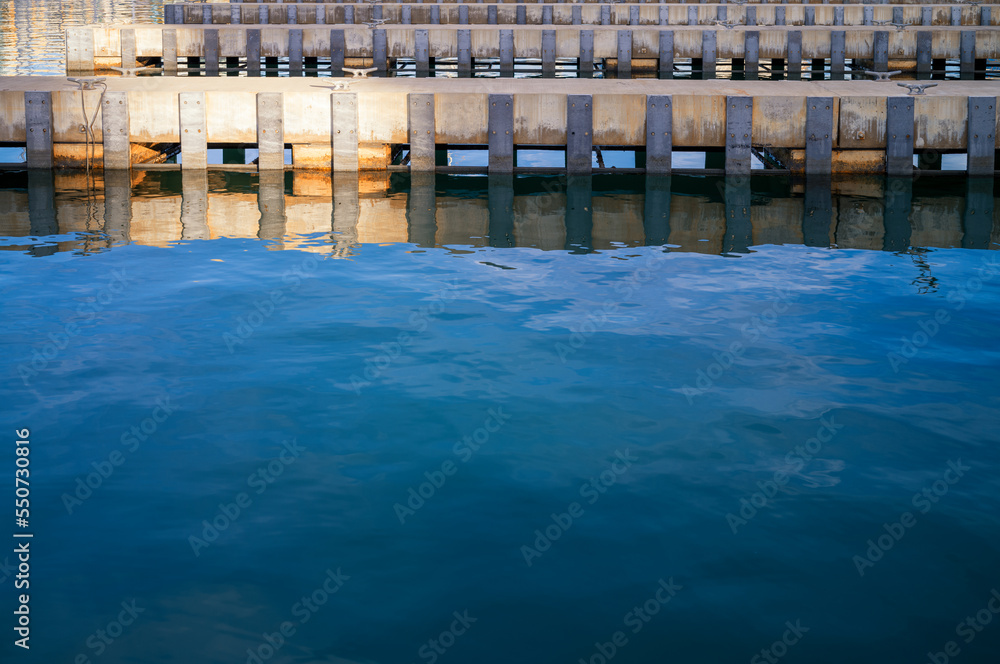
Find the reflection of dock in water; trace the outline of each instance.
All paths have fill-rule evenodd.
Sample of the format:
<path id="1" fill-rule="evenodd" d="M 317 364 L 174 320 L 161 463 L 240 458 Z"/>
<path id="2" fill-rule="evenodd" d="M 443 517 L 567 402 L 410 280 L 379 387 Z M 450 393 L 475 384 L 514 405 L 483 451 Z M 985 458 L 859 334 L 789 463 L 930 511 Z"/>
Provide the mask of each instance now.
<path id="1" fill-rule="evenodd" d="M 263 173 L 259 175 L 201 170 L 182 172 L 135 171 L 130 182 L 125 172 L 109 172 L 88 197 L 84 174 L 33 172 L 24 176 L 19 189 L 0 189 L 0 204 L 7 212 L 0 225 L 0 235 L 15 238 L 86 233 L 82 239 L 61 238 L 56 246 L 36 247 L 36 253 L 106 248 L 125 243 L 166 247 L 178 242 L 223 238 L 266 239 L 272 247 L 348 256 L 365 244 L 412 243 L 421 247 L 532 247 L 544 250 L 610 250 L 633 246 L 670 244 L 677 250 L 710 254 L 746 252 L 753 245 L 782 244 L 901 251 L 911 247 L 961 247 L 987 249 L 1000 240 L 1000 224 L 990 179 L 924 180 L 915 192 L 911 180 L 855 179 L 811 185 L 776 185 L 766 178 L 761 186 L 778 189 L 751 189 L 748 178 L 638 177 L 622 188 L 620 176 L 459 177 L 375 174 Z M 11 241 L 5 248 L 24 250 L 29 244 Z"/>

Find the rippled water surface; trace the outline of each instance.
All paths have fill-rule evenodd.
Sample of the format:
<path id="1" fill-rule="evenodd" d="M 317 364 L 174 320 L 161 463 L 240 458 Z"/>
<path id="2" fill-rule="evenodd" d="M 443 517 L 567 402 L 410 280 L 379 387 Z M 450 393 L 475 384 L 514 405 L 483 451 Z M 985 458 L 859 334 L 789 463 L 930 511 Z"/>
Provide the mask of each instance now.
<path id="1" fill-rule="evenodd" d="M 914 191 L 875 179 L 809 189 L 774 178 L 746 181 L 520 178 L 513 186 L 487 178 L 261 179 L 245 175 L 140 173 L 90 191 L 81 177 L 23 177 L 1 191 L 2 371 L 8 446 L 17 428 L 31 428 L 33 650 L 21 653 L 4 623 L 3 662 L 605 662 L 759 662 L 762 649 L 786 662 L 924 662 L 954 641 L 964 664 L 996 663 L 1000 627 L 989 607 L 1000 581 L 997 342 L 1000 286 L 993 186 L 927 178 Z M 3 605 L 11 608 L 14 578 L 2 573 Z"/>
<path id="2" fill-rule="evenodd" d="M 0 76 L 25 75 L 66 75 L 65 42 L 65 28 L 77 25 L 101 23 L 119 23 L 162 22 L 163 0 L 152 0 L 145 2 L 122 0 L 0 0 Z"/>

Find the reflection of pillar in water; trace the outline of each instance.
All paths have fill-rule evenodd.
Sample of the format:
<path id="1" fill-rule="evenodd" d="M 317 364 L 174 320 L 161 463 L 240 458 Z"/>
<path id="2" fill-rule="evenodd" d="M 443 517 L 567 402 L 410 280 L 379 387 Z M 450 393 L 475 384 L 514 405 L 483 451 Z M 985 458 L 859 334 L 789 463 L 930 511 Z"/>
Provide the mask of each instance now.
<path id="1" fill-rule="evenodd" d="M 592 201 L 592 177 L 588 175 L 572 175 L 567 177 L 567 199 L 565 216 L 566 234 L 566 241 L 565 248 L 576 253 L 589 253 L 593 249 L 592 232 L 593 228 Z"/>
<path id="2" fill-rule="evenodd" d="M 966 204 L 963 219 L 963 230 L 962 247 L 972 249 L 989 249 L 993 225 L 994 207 L 994 198 L 993 194 L 994 182 L 993 178 L 971 177 L 967 180 Z"/>
<path id="3" fill-rule="evenodd" d="M 353 249 L 359 246 L 357 231 L 360 211 L 359 204 L 359 178 L 356 172 L 337 171 L 332 174 L 333 200 L 332 238 L 334 247 L 333 252 L 334 256 L 345 257 L 353 255 Z"/>
<path id="4" fill-rule="evenodd" d="M 104 231 L 112 245 L 128 243 L 131 218 L 131 176 L 129 170 L 105 170 L 104 177 Z"/>
<path id="5" fill-rule="evenodd" d="M 282 248 L 281 241 L 285 234 L 286 219 L 285 214 L 285 174 L 283 170 L 259 171 L 258 206 L 261 215 L 259 225 L 258 238 L 264 240 L 276 240 L 275 248 Z"/>
<path id="6" fill-rule="evenodd" d="M 410 187 L 407 207 L 408 241 L 421 247 L 434 247 L 436 243 L 436 196 L 435 192 L 436 180 L 434 172 L 411 172 L 410 177 Z"/>
<path id="7" fill-rule="evenodd" d="M 647 175 L 645 186 L 644 213 L 644 225 L 645 245 L 650 246 L 661 246 L 668 242 L 670 231 L 671 176 Z"/>
<path id="8" fill-rule="evenodd" d="M 489 175 L 488 186 L 489 237 L 490 247 L 515 247 L 513 216 L 513 175 L 509 173 L 494 173 Z"/>
<path id="9" fill-rule="evenodd" d="M 28 206 L 30 229 L 31 236 L 40 236 L 53 235 L 59 233 L 54 202 L 55 197 L 53 171 L 48 169 L 28 169 Z"/>
<path id="10" fill-rule="evenodd" d="M 749 253 L 748 247 L 753 243 L 753 233 L 750 208 L 751 204 L 750 176 L 732 176 L 725 179 L 726 231 L 723 246 L 723 253 Z"/>
<path id="11" fill-rule="evenodd" d="M 207 220 L 208 195 L 207 170 L 187 170 L 182 172 L 181 219 L 181 240 L 190 240 L 209 239 L 210 235 Z"/>
<path id="12" fill-rule="evenodd" d="M 826 176 L 811 175 L 806 178 L 802 227 L 803 245 L 813 247 L 830 247 L 830 229 L 832 221 L 832 194 L 831 179 Z"/>
<path id="13" fill-rule="evenodd" d="M 909 177 L 888 178 L 885 197 L 886 203 L 884 210 L 884 226 L 883 251 L 905 251 L 910 247 L 911 232 L 910 215 L 912 207 L 912 197 L 913 179 Z"/>

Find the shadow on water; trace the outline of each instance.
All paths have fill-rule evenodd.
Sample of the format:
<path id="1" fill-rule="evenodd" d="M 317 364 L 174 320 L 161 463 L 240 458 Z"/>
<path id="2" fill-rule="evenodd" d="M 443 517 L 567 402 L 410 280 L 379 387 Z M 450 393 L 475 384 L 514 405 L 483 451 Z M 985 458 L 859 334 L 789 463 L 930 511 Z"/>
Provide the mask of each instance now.
<path id="1" fill-rule="evenodd" d="M 0 193 L 0 248 L 45 256 L 61 251 L 91 253 L 130 243 L 166 247 L 182 242 L 223 238 L 258 238 L 274 249 L 298 249 L 350 258 L 367 244 L 410 243 L 418 250 L 443 247 L 455 252 L 484 247 L 526 247 L 582 254 L 644 246 L 665 246 L 668 250 L 732 256 L 750 253 L 754 246 L 777 244 L 905 252 L 915 248 L 993 248 L 1000 240 L 994 181 L 960 177 L 925 178 L 919 182 L 872 177 L 810 181 L 772 176 L 734 178 L 688 175 L 662 177 L 637 175 L 495 175 L 467 176 L 399 173 L 331 174 L 314 173 L 158 172 L 108 173 L 89 189 L 84 175 L 44 172 L 11 173 Z"/>

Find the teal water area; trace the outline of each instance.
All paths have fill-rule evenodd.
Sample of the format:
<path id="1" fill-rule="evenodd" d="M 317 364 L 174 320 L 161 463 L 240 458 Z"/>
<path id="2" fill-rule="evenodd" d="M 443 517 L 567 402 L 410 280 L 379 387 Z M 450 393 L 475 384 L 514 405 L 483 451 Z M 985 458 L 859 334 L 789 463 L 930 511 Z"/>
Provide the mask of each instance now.
<path id="1" fill-rule="evenodd" d="M 11 499 L 16 430 L 30 429 L 31 651 L 14 646 L 14 543 L 0 557 L 4 662 L 527 662 L 940 662 L 993 663 L 1000 649 L 1000 562 L 997 349 L 1000 286 L 993 184 L 927 177 L 911 187 L 875 178 L 810 187 L 773 176 L 750 180 L 527 177 L 505 182 L 482 177 L 341 179 L 149 172 L 88 187 L 81 176 L 19 175 L 0 194 L 3 401 L 8 453 L 1 469 Z"/>

